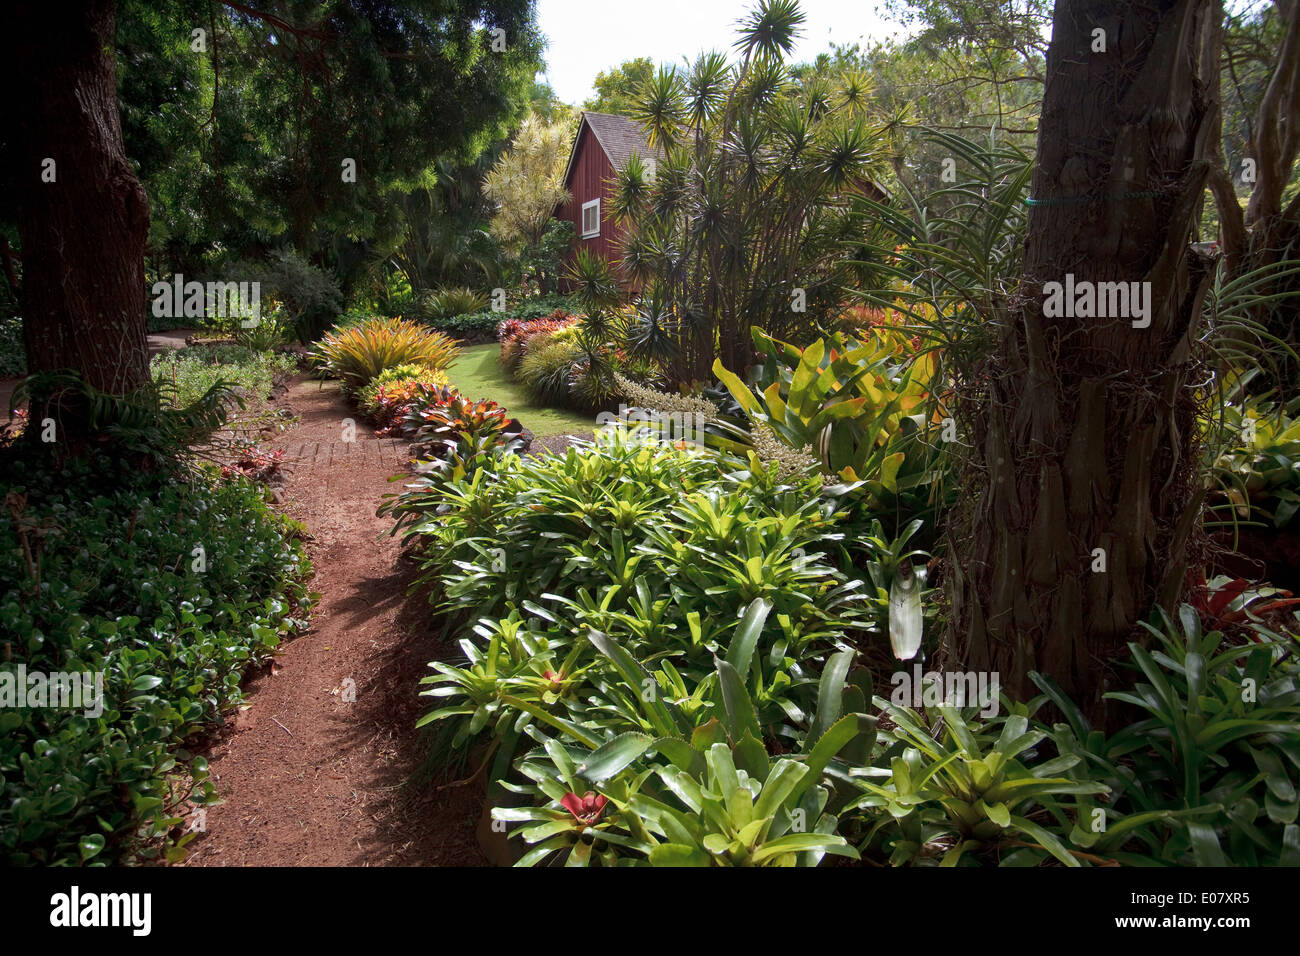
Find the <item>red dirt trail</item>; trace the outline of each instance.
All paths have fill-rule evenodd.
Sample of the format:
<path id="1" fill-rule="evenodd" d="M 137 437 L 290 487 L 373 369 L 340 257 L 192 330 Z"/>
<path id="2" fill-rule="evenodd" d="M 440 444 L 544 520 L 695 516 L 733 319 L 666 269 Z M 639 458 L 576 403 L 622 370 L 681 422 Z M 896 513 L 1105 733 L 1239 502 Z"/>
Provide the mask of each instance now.
<path id="1" fill-rule="evenodd" d="M 475 834 L 483 799 L 481 789 L 411 782 L 421 765 L 420 735 L 413 725 L 429 704 L 417 694 L 429 661 L 446 652 L 432 629 L 427 605 L 421 597 L 405 598 L 411 571 L 400 559 L 400 540 L 387 534 L 393 520 L 374 515 L 383 496 L 401 487 L 387 478 L 403 471 L 406 444 L 376 437 L 358 420 L 354 443 L 342 442 L 343 419 L 357 417 L 335 384 L 298 379 L 283 399 L 300 417 L 300 424 L 264 443 L 286 451 L 283 511 L 306 525 L 316 575 L 309 587 L 324 595 L 312 615 L 310 631 L 282 646 L 273 667 L 248 678 L 246 703 L 206 750 L 223 804 L 207 809 L 205 827 L 183 865 L 485 865 Z M 344 702 L 348 678 L 355 684 L 355 703 Z"/>

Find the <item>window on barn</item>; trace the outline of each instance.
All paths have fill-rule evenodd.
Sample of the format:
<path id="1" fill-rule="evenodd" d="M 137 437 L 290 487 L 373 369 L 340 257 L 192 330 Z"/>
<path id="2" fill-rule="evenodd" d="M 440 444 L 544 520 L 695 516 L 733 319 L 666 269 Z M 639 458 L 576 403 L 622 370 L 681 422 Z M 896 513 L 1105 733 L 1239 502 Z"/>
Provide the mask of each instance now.
<path id="1" fill-rule="evenodd" d="M 581 211 L 581 238 L 591 238 L 600 235 L 600 198 L 583 203 Z"/>

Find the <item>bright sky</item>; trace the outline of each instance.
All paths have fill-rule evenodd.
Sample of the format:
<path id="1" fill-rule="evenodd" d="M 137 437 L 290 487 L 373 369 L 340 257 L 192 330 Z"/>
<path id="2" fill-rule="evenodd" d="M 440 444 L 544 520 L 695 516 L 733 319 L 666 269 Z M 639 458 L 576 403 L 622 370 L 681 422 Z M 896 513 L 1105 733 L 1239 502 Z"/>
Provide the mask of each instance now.
<path id="1" fill-rule="evenodd" d="M 736 36 L 735 23 L 755 5 L 751 0 L 538 0 L 539 25 L 549 41 L 545 78 L 560 99 L 577 106 L 595 94 L 592 84 L 596 74 L 640 56 L 648 56 L 656 63 L 680 63 L 683 56 L 693 59 L 698 52 L 715 49 L 730 55 Z M 876 13 L 873 0 L 800 0 L 806 19 L 791 61 L 809 61 L 835 44 L 867 43 L 901 33 L 900 28 Z"/>

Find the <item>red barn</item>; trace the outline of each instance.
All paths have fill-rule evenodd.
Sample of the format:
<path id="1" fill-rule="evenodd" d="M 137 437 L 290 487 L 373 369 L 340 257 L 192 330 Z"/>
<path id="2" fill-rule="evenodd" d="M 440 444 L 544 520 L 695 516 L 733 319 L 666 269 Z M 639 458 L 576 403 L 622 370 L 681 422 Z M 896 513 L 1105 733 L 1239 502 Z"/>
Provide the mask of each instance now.
<path id="1" fill-rule="evenodd" d="M 570 200 L 557 208 L 556 216 L 574 224 L 574 252 L 583 247 L 610 261 L 616 261 L 621 254 L 620 242 L 625 229 L 614 220 L 610 206 L 612 191 L 608 181 L 624 167 L 634 152 L 652 168 L 657 152 L 649 147 L 639 124 L 624 116 L 586 111 L 582 116 L 565 173 L 564 186 L 571 196 Z"/>

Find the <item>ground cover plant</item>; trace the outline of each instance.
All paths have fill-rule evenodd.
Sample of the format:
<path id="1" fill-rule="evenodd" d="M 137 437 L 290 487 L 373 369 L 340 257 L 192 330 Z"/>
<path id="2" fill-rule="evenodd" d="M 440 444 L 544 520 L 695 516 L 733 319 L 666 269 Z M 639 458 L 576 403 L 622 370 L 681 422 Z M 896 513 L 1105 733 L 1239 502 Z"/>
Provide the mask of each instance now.
<path id="1" fill-rule="evenodd" d="M 211 473 L 142 476 L 107 489 L 95 470 L 80 463 L 60 471 L 58 482 L 30 484 L 13 471 L 6 475 L 7 498 L 0 524 L 0 615 L 5 633 L 6 670 L 97 674 L 102 698 L 81 708 L 4 709 L 0 761 L 0 844 L 10 865 L 111 863 L 130 857 L 180 859 L 195 833 L 182 834 L 193 812 L 219 797 L 202 759 L 191 760 L 184 746 L 197 732 L 216 726 L 242 697 L 241 676 L 266 660 L 282 640 L 302 629 L 315 597 L 306 587 L 312 568 L 298 539 L 301 527 L 269 510 L 262 487 L 245 479 L 222 480 Z"/>
<path id="2" fill-rule="evenodd" d="M 275 387 L 282 386 L 298 367 L 297 359 L 291 355 L 237 345 L 201 345 L 162 353 L 152 359 L 151 368 L 155 384 L 169 386 L 167 400 L 173 407 L 182 408 L 192 404 L 220 382 L 238 390 L 241 397 L 263 406 Z"/>

